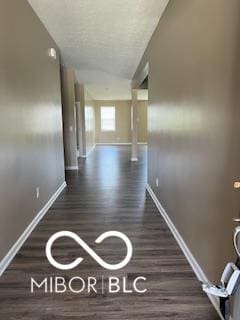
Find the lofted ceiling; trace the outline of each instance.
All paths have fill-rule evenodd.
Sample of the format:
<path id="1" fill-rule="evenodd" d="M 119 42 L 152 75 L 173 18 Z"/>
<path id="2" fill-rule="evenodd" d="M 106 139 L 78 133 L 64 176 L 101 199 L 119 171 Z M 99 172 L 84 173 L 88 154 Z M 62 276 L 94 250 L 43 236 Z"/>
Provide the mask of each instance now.
<path id="1" fill-rule="evenodd" d="M 96 99 L 129 99 L 131 96 L 130 92 L 131 80 L 141 58 L 164 10 L 169 0 L 28 0 L 30 4 L 53 38 L 59 47 L 61 52 L 62 62 L 65 66 L 75 69 L 77 80 L 81 83 L 85 83 L 92 96 Z"/>

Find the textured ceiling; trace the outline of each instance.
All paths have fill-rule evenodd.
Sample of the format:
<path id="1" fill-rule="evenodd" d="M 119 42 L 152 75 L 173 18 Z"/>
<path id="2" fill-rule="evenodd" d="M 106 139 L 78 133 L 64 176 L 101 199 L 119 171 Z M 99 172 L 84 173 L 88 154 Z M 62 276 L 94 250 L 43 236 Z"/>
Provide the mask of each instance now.
<path id="1" fill-rule="evenodd" d="M 60 48 L 62 59 L 64 65 L 75 69 L 78 81 L 86 84 L 89 90 L 96 99 L 125 99 L 130 98 L 130 81 L 134 73 L 148 43 L 169 0 L 29 0 L 29 2 L 41 20 Z"/>

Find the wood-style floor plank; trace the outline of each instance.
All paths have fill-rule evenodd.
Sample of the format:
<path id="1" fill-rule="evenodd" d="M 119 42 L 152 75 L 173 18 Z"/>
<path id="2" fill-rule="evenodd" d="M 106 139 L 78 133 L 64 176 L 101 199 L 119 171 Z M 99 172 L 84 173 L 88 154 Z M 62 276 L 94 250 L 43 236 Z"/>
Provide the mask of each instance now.
<path id="1" fill-rule="evenodd" d="M 218 316 L 206 296 L 202 293 L 200 285 L 175 240 L 145 189 L 146 181 L 146 148 L 141 146 L 139 162 L 130 162 L 130 146 L 98 146 L 92 153 L 87 160 L 79 160 L 80 170 L 76 172 L 67 172 L 67 187 L 61 194 L 47 214 L 39 224 L 24 245 L 0 280 L 0 320 L 47 320 L 51 319 L 66 320 L 139 320 L 143 319 L 152 320 L 218 320 Z M 67 280 L 74 276 L 79 276 L 85 279 L 89 276 L 95 276 L 101 284 L 102 276 L 107 277 L 111 275 L 121 277 L 126 276 L 130 283 L 137 276 L 146 276 L 147 294 L 125 293 L 110 294 L 106 292 L 73 294 L 72 292 L 45 294 L 42 289 L 32 294 L 30 290 L 30 278 L 33 277 L 37 280 L 56 275 L 63 276 Z M 58 240 L 54 246 L 54 255 L 60 261 L 71 261 L 76 257 L 80 256 L 85 259 L 76 269 L 69 271 L 62 271 L 54 269 L 48 262 L 45 256 L 45 246 L 48 239 L 54 232 L 68 230 L 78 234 L 105 260 L 110 263 L 117 263 L 124 257 L 125 251 L 121 242 L 116 239 L 110 238 L 100 245 L 96 245 L 94 241 L 101 233 L 111 230 L 123 231 L 131 239 L 133 246 L 133 258 L 126 267 L 121 270 L 108 272 L 101 267 L 76 244 L 68 239 Z"/>

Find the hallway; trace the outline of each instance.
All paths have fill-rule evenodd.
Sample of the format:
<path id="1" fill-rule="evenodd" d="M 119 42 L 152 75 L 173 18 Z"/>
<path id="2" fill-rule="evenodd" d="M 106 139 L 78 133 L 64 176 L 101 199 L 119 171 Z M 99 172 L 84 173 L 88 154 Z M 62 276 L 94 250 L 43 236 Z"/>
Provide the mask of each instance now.
<path id="1" fill-rule="evenodd" d="M 79 159 L 79 171 L 67 171 L 67 187 L 62 193 L 49 211 L 33 232 L 12 262 L 0 281 L 0 319 L 37 320 L 57 319 L 112 320 L 169 319 L 180 320 L 217 320 L 218 316 L 206 296 L 202 293 L 200 285 L 164 221 L 161 217 L 152 200 L 145 190 L 146 180 L 146 147 L 140 146 L 139 161 L 135 163 L 129 162 L 131 150 L 131 146 L 97 146 L 87 160 Z M 54 255 L 61 261 L 72 261 L 81 254 L 84 259 L 80 266 L 70 271 L 62 271 L 54 269 L 48 262 L 45 255 L 45 246 L 48 239 L 53 233 L 63 230 L 73 231 L 79 235 L 106 261 L 113 263 L 119 261 L 124 254 L 121 250 L 121 243 L 111 238 L 98 246 L 93 242 L 101 233 L 111 230 L 123 231 L 131 240 L 133 247 L 133 257 L 127 266 L 119 271 L 112 271 L 112 275 L 120 277 L 127 276 L 129 281 L 139 275 L 147 278 L 146 283 L 147 292 L 143 294 L 133 293 L 106 294 L 101 292 L 89 294 L 85 292 L 74 294 L 70 292 L 58 294 L 45 294 L 42 288 L 31 294 L 30 290 L 30 280 L 32 276 L 39 281 L 48 275 L 53 276 L 64 276 L 66 280 L 76 275 L 85 278 L 89 276 L 100 278 L 111 273 L 102 268 L 89 256 L 70 240 L 64 239 L 59 240 L 54 247 Z"/>

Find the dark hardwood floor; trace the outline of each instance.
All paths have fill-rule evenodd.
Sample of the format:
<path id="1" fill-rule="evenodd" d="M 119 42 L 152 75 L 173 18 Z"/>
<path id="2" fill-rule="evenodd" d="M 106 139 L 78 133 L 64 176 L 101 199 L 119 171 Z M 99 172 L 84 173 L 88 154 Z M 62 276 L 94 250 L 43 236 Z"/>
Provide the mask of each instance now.
<path id="1" fill-rule="evenodd" d="M 144 319 L 153 320 L 157 319 L 166 320 L 215 320 L 219 318 L 206 296 L 202 293 L 200 285 L 176 242 L 145 189 L 146 179 L 146 148 L 141 146 L 139 162 L 130 163 L 130 146 L 99 146 L 91 154 L 87 160 L 80 159 L 80 170 L 76 172 L 67 172 L 66 180 L 68 185 L 18 253 L 0 280 L 0 320 L 7 320 L 45 320 L 49 319 L 114 320 L 139 320 Z M 85 291 L 79 294 L 75 294 L 69 291 L 62 293 L 45 293 L 40 289 L 33 293 L 30 292 L 30 280 L 32 276 L 38 281 L 51 276 L 64 276 L 67 282 L 72 276 L 78 276 L 84 279 L 90 276 L 96 277 L 99 281 L 99 289 L 103 275 L 105 280 L 110 275 L 121 277 L 126 276 L 130 284 L 136 276 L 143 276 L 147 278 L 146 284 L 147 292 L 143 294 L 133 293 L 108 293 L 107 291 L 89 294 Z M 131 239 L 133 246 L 133 258 L 126 267 L 118 271 L 108 271 L 99 266 L 89 255 L 70 239 L 59 239 L 54 246 L 54 255 L 58 260 L 71 262 L 76 257 L 80 256 L 84 258 L 83 262 L 75 269 L 68 271 L 57 270 L 48 263 L 45 254 L 45 246 L 48 239 L 54 232 L 68 230 L 76 233 L 108 263 L 120 262 L 125 253 L 122 242 L 112 238 L 108 239 L 98 246 L 94 241 L 101 233 L 111 230 L 123 231 Z"/>

